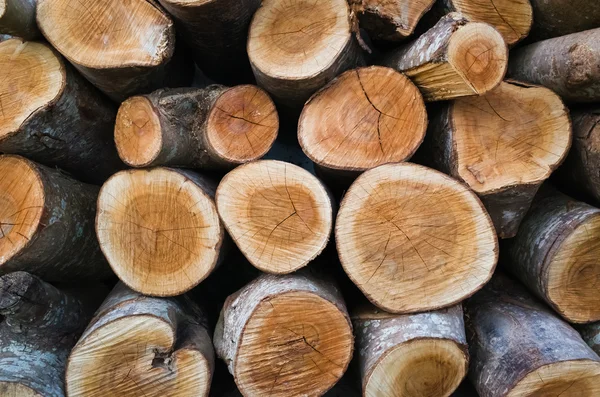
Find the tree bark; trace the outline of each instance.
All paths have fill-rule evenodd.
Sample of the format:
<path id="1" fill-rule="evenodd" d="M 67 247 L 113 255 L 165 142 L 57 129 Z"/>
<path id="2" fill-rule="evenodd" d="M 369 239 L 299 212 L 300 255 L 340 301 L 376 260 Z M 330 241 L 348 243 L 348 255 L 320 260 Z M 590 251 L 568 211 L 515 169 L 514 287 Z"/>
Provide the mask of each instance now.
<path id="1" fill-rule="evenodd" d="M 600 322 L 591 323 L 579 326 L 578 328 L 584 340 L 590 347 L 593 350 L 598 354 L 600 354 Z"/>
<path id="2" fill-rule="evenodd" d="M 36 0 L 0 0 L 0 32 L 21 38 L 25 40 L 32 40 L 42 36 L 36 24 Z"/>
<path id="3" fill-rule="evenodd" d="M 530 0 L 535 15 L 534 24 L 530 36 L 533 41 L 538 41 L 570 34 L 596 28 L 600 26 L 600 5 L 598 2 L 583 0 Z"/>
<path id="4" fill-rule="evenodd" d="M 334 284 L 302 271 L 284 276 L 262 275 L 227 299 L 215 331 L 215 345 L 218 356 L 226 362 L 241 392 L 247 397 L 270 395 L 274 397 L 300 395 L 309 397 L 322 395 L 336 383 L 347 369 L 353 350 L 352 327 L 341 295 Z"/>
<path id="5" fill-rule="evenodd" d="M 585 343 L 574 329 L 556 316 L 544 305 L 539 303 L 519 285 L 502 274 L 497 274 L 486 287 L 467 302 L 465 307 L 468 342 L 471 356 L 470 377 L 481 397 L 528 396 L 559 396 L 594 396 L 600 393 L 600 359 Z"/>

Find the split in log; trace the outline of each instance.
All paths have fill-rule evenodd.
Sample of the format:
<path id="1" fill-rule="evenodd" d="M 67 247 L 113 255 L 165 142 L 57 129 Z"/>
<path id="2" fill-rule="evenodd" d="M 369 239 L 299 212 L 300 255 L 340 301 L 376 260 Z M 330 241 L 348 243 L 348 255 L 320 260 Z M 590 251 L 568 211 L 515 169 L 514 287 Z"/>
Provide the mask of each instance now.
<path id="1" fill-rule="evenodd" d="M 600 322 L 593 323 L 582 325 L 578 327 L 581 334 L 584 340 L 596 353 L 600 355 Z"/>
<path id="2" fill-rule="evenodd" d="M 597 290 L 600 279 L 600 267 L 597 260 L 600 255 L 600 210 L 582 202 L 578 202 L 545 186 L 536 197 L 531 209 L 525 218 L 517 235 L 514 239 L 507 241 L 503 248 L 502 265 L 517 277 L 539 297 L 543 299 L 568 321 L 574 323 L 584 323 L 600 320 L 600 295 Z"/>
<path id="3" fill-rule="evenodd" d="M 362 307 L 351 317 L 355 332 L 358 355 L 358 364 L 362 380 L 363 396 L 368 397 L 412 397 L 416 396 L 431 397 L 448 397 L 460 384 L 468 370 L 468 357 L 462 307 L 459 305 L 437 311 L 410 315 L 396 315 L 383 312 L 371 306 Z"/>
<path id="4" fill-rule="evenodd" d="M 121 158 L 126 164 L 135 167 L 143 167 L 159 165 L 168 165 L 198 168 L 232 168 L 239 164 L 259 159 L 267 153 L 275 141 L 279 126 L 278 116 L 274 104 L 266 93 L 256 86 L 246 85 L 229 88 L 217 85 L 212 85 L 204 89 L 185 88 L 179 89 L 162 89 L 147 95 L 132 97 L 122 103 L 118 113 L 115 129 L 115 142 Z"/>
<path id="5" fill-rule="evenodd" d="M 101 252 L 94 231 L 95 205 L 98 193 L 98 187 L 81 183 L 66 176 L 59 171 L 37 164 L 18 156 L 4 155 L 0 157 L 0 274 L 17 271 L 26 271 L 41 277 L 45 280 L 65 282 L 80 280 L 97 280 L 111 277 L 112 273 Z"/>
<path id="6" fill-rule="evenodd" d="M 372 303 L 384 310 L 395 313 L 410 313 L 437 309 L 454 305 L 477 291 L 490 279 L 498 259 L 498 243 L 492 222 L 479 199 L 470 189 L 446 175 L 425 167 L 407 163 L 384 165 L 365 172 L 353 183 L 343 199 L 335 226 L 336 245 L 341 263 L 346 273 Z"/>
<path id="7" fill-rule="evenodd" d="M 328 242 L 333 225 L 333 202 L 327 190 L 317 178 L 301 168 L 292 164 L 273 160 L 264 160 L 240 166 L 225 176 L 219 185 L 216 195 L 216 201 L 219 214 L 227 230 L 240 250 L 253 265 L 262 271 L 279 274 L 291 273 L 306 265 L 324 250 Z"/>
<path id="8" fill-rule="evenodd" d="M 423 140 L 427 126 L 427 114 L 421 94 L 408 78 L 392 69 L 375 66 L 345 72 L 316 94 L 307 102 L 301 114 L 298 129 L 298 139 L 303 150 L 309 158 L 321 167 L 332 170 L 351 171 L 355 174 L 382 164 L 407 160 L 413 155 Z"/>
<path id="9" fill-rule="evenodd" d="M 517 80 L 542 85 L 554 91 L 567 102 L 583 103 L 600 101 L 600 39 L 600 28 L 573 34 L 543 41 L 520 48 L 512 52 L 508 69 L 508 76 Z"/>
<path id="10" fill-rule="evenodd" d="M 203 312 L 186 296 L 175 299 L 164 299 L 148 297 L 136 293 L 119 283 L 105 301 L 77 343 L 68 359 L 66 374 L 66 390 L 70 397 L 138 396 L 207 397 L 209 391 L 214 365 L 214 352 Z"/>
<path id="11" fill-rule="evenodd" d="M 342 297 L 334 284 L 303 272 L 283 276 L 267 275 L 261 276 L 228 298 L 222 311 L 215 332 L 214 340 L 217 353 L 227 364 L 240 390 L 245 397 L 259 397 L 267 395 L 273 397 L 296 396 L 316 397 L 322 395 L 338 381 L 347 369 L 353 350 L 352 326 Z"/>
<path id="12" fill-rule="evenodd" d="M 0 152 L 22 154 L 33 160 L 52 166 L 58 166 L 72 173 L 82 180 L 96 183 L 104 181 L 110 175 L 123 167 L 114 146 L 112 133 L 116 112 L 114 105 L 102 97 L 100 93 L 66 64 L 61 57 L 45 44 L 34 42 L 25 42 L 20 39 L 10 39 L 0 43 L 0 91 L 2 95 L 0 118 Z"/>
<path id="13" fill-rule="evenodd" d="M 36 24 L 36 0 L 0 0 L 0 31 L 4 34 L 8 34 L 19 37 L 25 40 L 32 40 L 42 36 Z"/>
<path id="14" fill-rule="evenodd" d="M 514 237 L 538 189 L 565 158 L 571 143 L 571 126 L 568 111 L 558 96 L 549 89 L 508 81 L 502 83 L 495 89 L 481 96 L 462 98 L 441 106 L 432 118 L 428 134 L 430 150 L 427 157 L 436 168 L 464 182 L 479 195 L 491 217 L 500 238 Z"/>
<path id="15" fill-rule="evenodd" d="M 515 282 L 501 274 L 497 274 L 488 285 L 467 302 L 465 309 L 466 326 L 471 360 L 469 376 L 481 397 L 559 396 L 564 397 L 591 397 L 600 395 L 600 359 L 585 343 L 580 336 L 573 328 L 536 300 Z"/>
<path id="16" fill-rule="evenodd" d="M 484 94 L 499 85 L 505 75 L 508 57 L 508 49 L 501 34 L 490 25 L 479 22 L 470 22 L 459 13 L 450 13 L 445 16 L 431 29 L 414 41 L 391 51 L 382 58 L 382 64 L 403 72 L 419 87 L 426 101 L 446 100 L 459 97 Z"/>
<path id="17" fill-rule="evenodd" d="M 530 0 L 535 15 L 533 27 L 530 36 L 534 41 L 538 41 L 550 38 L 557 37 L 596 28 L 600 26 L 600 3 L 596 1 L 582 0 Z"/>

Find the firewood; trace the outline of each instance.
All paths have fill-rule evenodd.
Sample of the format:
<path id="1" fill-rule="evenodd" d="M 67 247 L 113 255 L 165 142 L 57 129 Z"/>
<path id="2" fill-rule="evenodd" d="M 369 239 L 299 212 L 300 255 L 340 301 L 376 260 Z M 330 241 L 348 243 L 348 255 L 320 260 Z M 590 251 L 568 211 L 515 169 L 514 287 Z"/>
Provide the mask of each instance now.
<path id="1" fill-rule="evenodd" d="M 96 183 L 101 182 L 123 166 L 117 155 L 112 138 L 112 131 L 117 109 L 79 75 L 56 53 L 43 43 L 26 42 L 16 38 L 0 42 L 0 91 L 2 95 L 0 118 L 0 152 L 22 154 L 33 160 L 52 166 L 60 166 L 83 180 Z"/>
<path id="2" fill-rule="evenodd" d="M 37 164 L 18 156 L 2 155 L 0 159 L 0 274 L 16 271 L 27 271 L 49 281 L 99 280 L 111 277 L 112 273 L 99 248 L 94 231 L 95 204 L 98 193 L 98 187 L 79 182 L 66 176 L 59 171 Z"/>
<path id="3" fill-rule="evenodd" d="M 172 20 L 156 5 L 151 1 L 143 0 L 79 0 L 75 2 L 68 0 L 38 0 L 37 13 L 37 23 L 45 38 L 91 82 L 115 101 L 122 101 L 132 95 L 148 92 L 166 86 L 184 86 L 191 82 L 193 71 L 192 65 L 181 57 L 175 55 L 175 32 Z"/>
<path id="4" fill-rule="evenodd" d="M 134 167 L 144 167 L 158 165 L 171 165 L 198 168 L 232 168 L 236 165 L 258 159 L 266 154 L 271 147 L 277 135 L 279 123 L 276 109 L 268 95 L 257 86 L 245 85 L 229 88 L 218 85 L 212 85 L 204 89 L 187 88 L 173 89 L 162 89 L 147 95 L 132 97 L 122 103 L 118 113 L 115 129 L 115 140 L 121 159 L 127 164 Z"/>
<path id="5" fill-rule="evenodd" d="M 424 139 L 427 126 L 427 114 L 421 94 L 408 78 L 392 69 L 378 66 L 347 71 L 314 95 L 306 104 L 301 114 L 298 129 L 298 137 L 300 145 L 308 157 L 318 165 L 331 171 L 351 172 L 355 174 L 385 163 L 404 161 L 411 157 Z"/>
<path id="6" fill-rule="evenodd" d="M 470 22 L 463 16 L 457 13 L 450 13 L 445 16 L 433 27 L 416 40 L 391 51 L 383 57 L 381 63 L 404 73 L 419 87 L 426 101 L 446 100 L 459 97 L 484 94 L 499 85 L 505 75 L 508 56 L 508 49 L 501 34 L 490 25 L 479 22 Z"/>
<path id="7" fill-rule="evenodd" d="M 318 179 L 302 168 L 286 162 L 271 160 L 263 160 L 238 167 L 225 176 L 219 185 L 216 194 L 216 201 L 219 214 L 227 230 L 238 247 L 252 265 L 265 272 L 279 274 L 290 273 L 306 265 L 323 251 L 329 239 L 333 225 L 333 202 L 326 189 Z"/>
<path id="8" fill-rule="evenodd" d="M 134 290 L 146 295 L 161 296 L 175 296 L 188 291 L 206 278 L 220 262 L 224 233 L 214 201 L 214 184 L 204 176 L 188 171 L 164 168 L 156 168 L 151 170 L 127 170 L 116 174 L 103 185 L 98 198 L 98 211 L 96 230 L 101 248 L 113 270 L 124 283 Z"/>
<path id="9" fill-rule="evenodd" d="M 498 243 L 492 222 L 479 199 L 470 189 L 444 174 L 422 166 L 408 163 L 384 165 L 365 172 L 353 183 L 343 199 L 335 226 L 336 245 L 342 266 L 350 278 L 373 304 L 386 311 L 394 313 L 409 313 L 433 310 L 454 305 L 478 290 L 490 279 L 498 258 Z"/>
<path id="10" fill-rule="evenodd" d="M 25 40 L 30 40 L 38 38 L 41 34 L 36 23 L 36 0 L 0 0 L 0 32 L 19 37 Z"/>
<path id="11" fill-rule="evenodd" d="M 571 125 L 568 112 L 560 98 L 549 89 L 514 82 L 506 81 L 495 89 L 481 96 L 457 99 L 440 107 L 432 117 L 428 134 L 431 149 L 427 156 L 436 168 L 464 182 L 478 194 L 488 211 L 501 238 L 514 237 L 538 189 L 567 155 L 571 142 Z"/>
<path id="12" fill-rule="evenodd" d="M 579 326 L 579 330 L 584 340 L 596 353 L 600 355 L 600 322 L 591 323 Z"/>
<path id="13" fill-rule="evenodd" d="M 554 396 L 581 396 L 592 397 L 600 394 L 600 359 L 585 343 L 577 332 L 545 306 L 537 301 L 519 285 L 505 276 L 499 274 L 467 303 L 465 307 L 467 334 L 471 360 L 469 376 L 481 397 Z"/>
<path id="14" fill-rule="evenodd" d="M 508 76 L 517 80 L 545 86 L 553 90 L 567 102 L 583 103 L 600 101 L 600 69 L 598 65 L 600 61 L 600 28 L 546 40 L 520 48 L 511 53 L 508 71 Z"/>
<path id="15" fill-rule="evenodd" d="M 600 210 L 582 202 L 578 202 L 550 188 L 543 188 L 536 197 L 531 209 L 525 218 L 517 235 L 514 239 L 507 241 L 502 257 L 502 265 L 517 277 L 540 298 L 544 300 L 568 321 L 574 323 L 583 323 L 600 320 L 600 296 L 597 283 L 600 278 L 600 268 L 597 264 L 597 259 L 600 254 Z"/>
<path id="16" fill-rule="evenodd" d="M 535 15 L 533 28 L 530 36 L 535 41 L 561 36 L 596 28 L 600 26 L 600 3 L 595 1 L 583 0 L 530 0 Z"/>
<path id="17" fill-rule="evenodd" d="M 66 389 L 69 397 L 82 396 L 141 396 L 204 397 L 208 396 L 214 365 L 214 352 L 203 312 L 186 296 L 168 299 L 153 298 L 138 294 L 119 283 L 105 301 L 77 343 L 68 359 L 66 374 Z"/>
<path id="18" fill-rule="evenodd" d="M 360 51 L 352 30 L 349 7 L 346 0 L 324 0 L 316 2 L 309 2 L 305 0 L 291 0 L 285 1 L 265 0 L 254 16 L 250 28 L 247 49 L 251 65 L 258 84 L 272 94 L 277 101 L 288 107 L 300 107 L 316 91 L 342 72 L 355 66 L 360 56 Z"/>
<path id="19" fill-rule="evenodd" d="M 261 276 L 228 298 L 222 311 L 214 335 L 215 348 L 219 357 L 225 361 L 244 397 L 269 396 L 273 397 L 302 396 L 311 397 L 321 396 L 339 380 L 347 368 L 353 352 L 352 326 L 341 295 L 333 283 L 305 272 L 282 276 L 266 275 Z"/>
<path id="20" fill-rule="evenodd" d="M 361 307 L 352 317 L 353 326 L 355 331 L 359 365 L 364 397 L 376 397 L 383 396 L 394 397 L 427 396 L 448 397 L 460 384 L 468 370 L 468 357 L 462 307 L 459 305 L 437 311 L 410 315 L 396 315 L 383 312 L 371 306 Z"/>

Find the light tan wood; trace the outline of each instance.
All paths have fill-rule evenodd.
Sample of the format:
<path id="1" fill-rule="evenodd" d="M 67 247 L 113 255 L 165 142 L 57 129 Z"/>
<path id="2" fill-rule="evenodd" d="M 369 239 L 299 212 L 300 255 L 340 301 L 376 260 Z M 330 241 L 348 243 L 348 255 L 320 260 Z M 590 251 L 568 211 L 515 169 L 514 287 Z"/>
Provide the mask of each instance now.
<path id="1" fill-rule="evenodd" d="M 43 397 L 33 390 L 19 383 L 7 382 L 0 382 L 0 395 L 7 397 Z"/>
<path id="2" fill-rule="evenodd" d="M 589 360 L 583 360 L 577 361 L 573 360 L 555 363 L 544 366 L 530 373 L 518 383 L 507 395 L 507 397 L 541 397 L 554 395 L 564 397 L 591 397 L 600 394 L 600 363 Z"/>

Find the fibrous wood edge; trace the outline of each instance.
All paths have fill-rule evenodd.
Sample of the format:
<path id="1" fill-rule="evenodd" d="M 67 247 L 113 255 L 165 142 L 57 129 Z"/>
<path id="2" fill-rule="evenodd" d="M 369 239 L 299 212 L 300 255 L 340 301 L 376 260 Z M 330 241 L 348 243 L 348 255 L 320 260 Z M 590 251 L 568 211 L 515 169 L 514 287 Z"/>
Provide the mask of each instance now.
<path id="1" fill-rule="evenodd" d="M 533 28 L 530 35 L 531 41 L 538 41 L 584 31 L 596 28 L 600 26 L 600 4 L 596 2 L 592 2 L 585 0 L 530 0 L 535 15 Z"/>
<path id="2" fill-rule="evenodd" d="M 37 26 L 35 17 L 36 9 L 36 0 L 0 0 L 0 31 L 4 34 L 8 34 L 22 38 L 26 40 L 32 40 L 38 38 L 41 34 Z"/>

